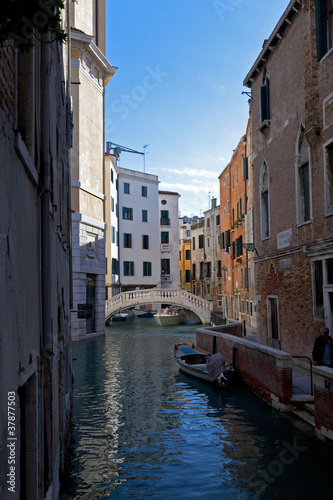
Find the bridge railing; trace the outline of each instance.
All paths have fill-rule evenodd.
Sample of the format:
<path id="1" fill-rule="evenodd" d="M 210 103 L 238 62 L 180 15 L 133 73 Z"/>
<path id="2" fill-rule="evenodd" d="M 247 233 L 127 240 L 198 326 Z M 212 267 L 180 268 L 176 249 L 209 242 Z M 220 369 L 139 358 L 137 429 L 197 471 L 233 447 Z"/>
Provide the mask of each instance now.
<path id="1" fill-rule="evenodd" d="M 192 310 L 203 314 L 205 318 L 209 318 L 213 307 L 213 303 L 195 295 L 185 290 L 175 289 L 167 289 L 156 288 L 152 289 L 127 291 L 114 296 L 106 301 L 106 317 L 108 317 L 118 310 L 124 309 L 130 307 L 140 304 L 147 303 L 171 303 L 180 305 Z"/>

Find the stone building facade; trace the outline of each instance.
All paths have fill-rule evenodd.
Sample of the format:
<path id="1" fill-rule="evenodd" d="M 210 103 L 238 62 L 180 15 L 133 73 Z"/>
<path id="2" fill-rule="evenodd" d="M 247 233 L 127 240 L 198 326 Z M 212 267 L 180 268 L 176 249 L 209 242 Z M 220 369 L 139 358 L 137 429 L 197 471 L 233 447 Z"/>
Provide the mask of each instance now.
<path id="1" fill-rule="evenodd" d="M 254 241 L 259 255 L 255 262 L 256 289 L 258 304 L 258 332 L 261 343 L 273 346 L 296 355 L 304 354 L 310 356 L 315 336 L 319 333 L 319 328 L 325 324 L 332 330 L 333 238 L 332 198 L 333 88 L 333 62 L 332 39 L 327 39 L 327 25 L 332 16 L 326 1 L 292 0 L 270 36 L 244 81 L 251 91 L 253 186 L 254 208 Z"/>
<path id="2" fill-rule="evenodd" d="M 220 205 L 218 207 L 216 198 L 212 198 L 211 203 L 211 208 L 204 212 L 204 228 L 205 250 L 204 255 L 205 277 L 206 282 L 204 287 L 206 292 L 204 298 L 213 302 L 213 311 L 217 313 L 222 313 L 222 278 L 221 255 L 220 247 L 219 243 L 220 239 Z"/>
<path id="3" fill-rule="evenodd" d="M 51 40 L 50 33 L 44 33 L 40 42 L 37 38 L 30 53 L 19 53 L 11 40 L 0 47 L 0 296 L 0 382 L 1 392 L 0 415 L 0 498 L 59 499 L 59 477 L 64 465 L 64 457 L 69 437 L 72 394 L 72 358 L 70 328 L 70 251 L 71 235 L 69 190 L 70 186 L 69 136 L 70 124 L 70 67 L 66 45 Z M 64 27 L 68 29 L 69 2 L 65 2 L 67 11 L 62 12 Z"/>
<path id="4" fill-rule="evenodd" d="M 79 340 L 105 333 L 105 275 L 106 271 L 105 248 L 104 137 L 104 100 L 105 88 L 116 70 L 105 57 L 105 0 L 98 0 L 94 2 L 85 0 L 78 2 L 71 2 L 71 56 L 73 120 L 72 177 L 71 187 L 72 211 L 72 247 L 73 295 L 72 334 L 73 340 Z"/>

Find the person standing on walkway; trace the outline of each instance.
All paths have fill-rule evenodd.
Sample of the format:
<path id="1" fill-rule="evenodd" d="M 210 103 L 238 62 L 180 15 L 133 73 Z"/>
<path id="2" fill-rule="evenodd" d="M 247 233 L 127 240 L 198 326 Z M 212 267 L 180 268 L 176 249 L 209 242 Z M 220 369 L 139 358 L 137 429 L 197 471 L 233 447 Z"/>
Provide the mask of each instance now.
<path id="1" fill-rule="evenodd" d="M 321 335 L 316 338 L 315 341 L 312 354 L 314 365 L 323 366 L 333 367 L 333 339 L 329 335 L 329 330 L 326 326 L 320 329 Z"/>

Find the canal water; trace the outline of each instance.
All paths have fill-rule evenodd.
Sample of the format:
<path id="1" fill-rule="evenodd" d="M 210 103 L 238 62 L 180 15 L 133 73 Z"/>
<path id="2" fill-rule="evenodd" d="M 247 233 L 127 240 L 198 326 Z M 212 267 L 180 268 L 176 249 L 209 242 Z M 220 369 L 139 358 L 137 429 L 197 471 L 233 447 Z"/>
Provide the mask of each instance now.
<path id="1" fill-rule="evenodd" d="M 304 500 L 318 498 L 333 499 L 333 450 L 314 437 L 311 430 L 299 419 L 277 412 L 241 384 L 236 384 L 222 391 L 179 372 L 172 355 L 174 344 L 180 342 L 195 343 L 195 330 L 199 325 L 189 324 L 172 327 L 158 327 L 153 318 L 136 318 L 123 323 L 114 323 L 106 328 L 106 335 L 74 344 L 74 412 L 72 438 L 63 480 L 61 499 L 134 499 L 153 498 L 159 500 L 214 500 L 218 499 L 235 500 L 259 499 Z"/>

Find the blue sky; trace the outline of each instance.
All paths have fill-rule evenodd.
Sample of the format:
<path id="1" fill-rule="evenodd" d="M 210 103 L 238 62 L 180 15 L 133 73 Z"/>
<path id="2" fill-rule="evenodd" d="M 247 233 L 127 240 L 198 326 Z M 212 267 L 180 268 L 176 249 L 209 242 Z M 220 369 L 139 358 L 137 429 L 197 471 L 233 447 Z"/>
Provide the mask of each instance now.
<path id="1" fill-rule="evenodd" d="M 146 173 L 158 175 L 161 190 L 177 191 L 181 195 L 179 206 L 181 215 L 200 215 L 209 208 L 209 198 L 215 196 L 219 200 L 219 184 L 218 177 L 228 163 L 239 140 L 245 132 L 248 118 L 248 96 L 242 95 L 244 78 L 260 52 L 264 39 L 268 38 L 288 4 L 288 0 L 106 0 L 107 58 L 115 66 L 119 68 L 107 87 L 105 114 L 106 140 L 141 152 L 147 143 L 145 166 Z M 120 158 L 121 167 L 143 171 L 143 156 L 122 152 Z"/>

